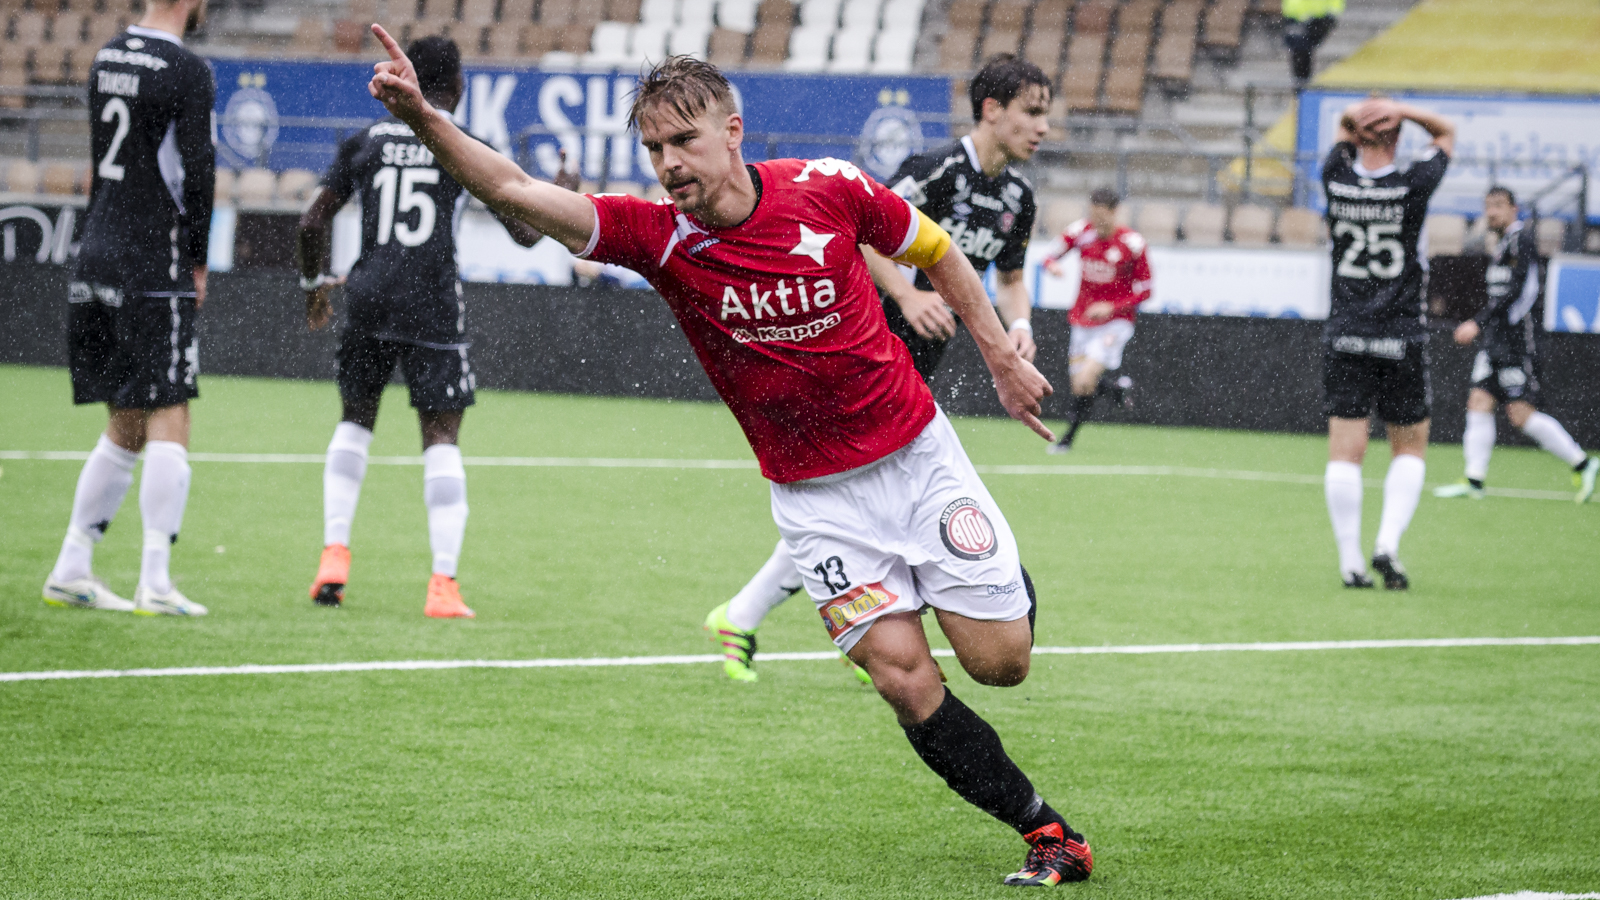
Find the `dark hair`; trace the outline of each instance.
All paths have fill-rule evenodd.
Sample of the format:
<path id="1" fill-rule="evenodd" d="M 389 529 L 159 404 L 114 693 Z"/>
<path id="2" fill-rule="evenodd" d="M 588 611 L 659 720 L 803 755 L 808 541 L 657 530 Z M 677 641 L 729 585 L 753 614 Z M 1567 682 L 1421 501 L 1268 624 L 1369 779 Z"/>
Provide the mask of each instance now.
<path id="1" fill-rule="evenodd" d="M 974 77 L 969 86 L 969 97 L 974 121 L 981 121 L 984 101 L 990 98 L 996 99 L 1002 106 L 1008 106 L 1029 84 L 1043 87 L 1048 97 L 1050 90 L 1050 81 L 1039 67 L 1033 63 L 1011 54 L 999 54 L 989 59 Z"/>
<path id="2" fill-rule="evenodd" d="M 417 73 L 419 87 L 424 96 L 431 99 L 452 91 L 462 74 L 461 53 L 455 42 L 449 38 L 435 35 L 420 38 L 411 42 L 406 53 Z"/>
<path id="3" fill-rule="evenodd" d="M 1099 206 L 1115 210 L 1120 202 L 1120 198 L 1116 191 L 1110 188 L 1103 187 L 1094 190 L 1090 196 L 1090 205 Z"/>
<path id="4" fill-rule="evenodd" d="M 686 55 L 668 57 L 651 68 L 643 77 L 636 88 L 628 119 L 630 128 L 637 131 L 642 117 L 653 108 L 663 105 L 686 121 L 692 121 L 715 103 L 731 113 L 736 110 L 731 84 L 715 65 Z"/>
<path id="5" fill-rule="evenodd" d="M 1513 207 L 1517 207 L 1517 202 L 1513 191 L 1507 187 L 1500 185 L 1493 185 L 1486 193 L 1486 198 L 1498 195 L 1503 196 L 1509 205 Z"/>

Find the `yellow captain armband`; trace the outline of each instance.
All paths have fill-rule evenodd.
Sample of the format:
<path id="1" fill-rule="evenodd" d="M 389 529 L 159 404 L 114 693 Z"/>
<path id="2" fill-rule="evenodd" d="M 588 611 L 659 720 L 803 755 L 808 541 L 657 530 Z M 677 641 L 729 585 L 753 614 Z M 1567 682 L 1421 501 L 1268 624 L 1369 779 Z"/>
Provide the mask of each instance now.
<path id="1" fill-rule="evenodd" d="M 894 257 L 894 261 L 922 269 L 927 269 L 940 261 L 950 248 L 952 243 L 949 234 L 925 214 L 917 209 L 918 223 L 917 232 L 909 247 L 899 256 Z"/>

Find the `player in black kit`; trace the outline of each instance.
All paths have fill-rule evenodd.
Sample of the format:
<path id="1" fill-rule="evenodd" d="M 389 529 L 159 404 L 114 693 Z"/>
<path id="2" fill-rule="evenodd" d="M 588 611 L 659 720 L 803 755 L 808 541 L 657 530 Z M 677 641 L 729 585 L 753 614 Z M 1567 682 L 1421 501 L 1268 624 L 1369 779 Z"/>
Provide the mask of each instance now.
<path id="1" fill-rule="evenodd" d="M 183 47 L 182 36 L 204 20 L 205 0 L 150 0 L 142 19 L 98 50 L 88 78 L 92 181 L 76 268 L 69 290 L 69 360 L 75 404 L 107 403 L 110 421 L 79 477 L 66 539 L 43 591 L 47 604 L 155 614 L 204 615 L 208 610 L 176 590 L 169 573 L 170 554 L 180 529 L 190 482 L 188 401 L 198 396 L 195 317 L 205 297 L 206 265 L 214 183 L 211 127 L 215 88 L 207 63 Z M 92 550 L 114 518 L 131 484 L 134 465 L 142 450 L 145 459 L 139 500 L 145 539 L 140 577 L 131 602 L 115 594 L 91 572 Z"/>
<path id="2" fill-rule="evenodd" d="M 1031 302 L 1024 279 L 1024 259 L 1037 212 L 1032 186 L 1011 164 L 1030 159 L 1048 131 L 1047 114 L 1051 97 L 1049 80 L 1036 65 L 1005 53 L 991 58 L 973 79 L 969 89 L 975 123 L 972 133 L 951 144 L 904 160 L 888 185 L 941 226 L 980 274 L 995 264 L 999 312 L 1022 358 L 1032 361 L 1036 353 L 1030 318 Z M 930 383 L 956 328 L 956 320 L 924 274 L 918 273 L 913 284 L 894 263 L 864 247 L 863 252 L 879 290 L 890 329 L 906 343 L 918 373 Z M 781 540 L 768 561 L 734 598 L 710 611 L 704 625 L 724 649 L 726 675 L 738 681 L 757 680 L 750 664 L 755 651 L 755 631 L 768 612 L 800 589 L 802 581 Z M 852 666 L 857 678 L 867 681 L 865 670 Z"/>
<path id="3" fill-rule="evenodd" d="M 1441 116 L 1376 95 L 1344 110 L 1337 141 L 1325 161 L 1322 176 L 1332 243 L 1332 302 L 1325 332 L 1325 411 L 1329 418 L 1330 457 L 1325 476 L 1326 500 L 1338 548 L 1341 573 L 1346 587 L 1373 587 L 1360 546 L 1362 485 L 1361 469 L 1373 407 L 1386 424 L 1393 456 L 1384 487 L 1384 504 L 1372 561 L 1388 590 L 1406 590 L 1410 581 L 1398 557 L 1398 544 L 1415 511 L 1423 486 L 1432 399 L 1426 351 L 1424 226 L 1429 200 L 1445 174 L 1455 137 L 1454 125 Z M 1423 127 L 1434 141 L 1403 169 L 1395 161 L 1401 126 L 1407 120 Z"/>
<path id="4" fill-rule="evenodd" d="M 1481 336 L 1483 342 L 1474 362 L 1463 439 L 1465 480 L 1436 489 L 1435 496 L 1481 499 L 1485 496 L 1484 482 L 1495 440 L 1495 410 L 1498 403 L 1505 403 L 1507 419 L 1545 449 L 1572 467 L 1578 488 L 1576 502 L 1583 503 L 1593 495 L 1600 470 L 1600 458 L 1588 456 L 1557 420 L 1537 409 L 1541 400 L 1537 360 L 1538 323 L 1533 311 L 1542 291 L 1541 267 L 1535 237 L 1523 227 L 1512 191 L 1496 186 L 1486 194 L 1484 219 L 1496 242 L 1486 273 L 1487 303 L 1475 318 L 1462 322 L 1453 333 L 1456 343 L 1466 346 Z"/>
<path id="5" fill-rule="evenodd" d="M 301 286 L 306 294 L 308 324 L 314 331 L 329 322 L 331 287 L 344 283 L 348 310 L 338 355 L 338 384 L 344 410 L 327 452 L 324 477 L 325 546 L 310 594 L 318 605 L 340 606 L 350 567 L 349 537 L 383 389 L 398 364 L 404 377 L 421 427 L 424 463 L 424 490 L 434 564 L 423 613 L 436 618 L 471 618 L 475 613 L 463 602 L 455 578 L 467 515 L 465 474 L 457 441 L 464 409 L 474 403 L 475 379 L 468 362 L 465 308 L 457 271 L 455 229 L 467 195 L 405 124 L 392 117 L 377 121 L 343 143 L 316 196 L 301 221 L 299 235 Z M 424 96 L 439 109 L 455 109 L 464 88 L 459 48 L 447 38 L 425 36 L 406 50 L 416 69 Z M 362 213 L 362 251 L 346 281 L 327 275 L 329 225 L 340 208 L 359 195 Z M 543 235 L 519 220 L 498 217 L 518 245 L 533 246 Z"/>

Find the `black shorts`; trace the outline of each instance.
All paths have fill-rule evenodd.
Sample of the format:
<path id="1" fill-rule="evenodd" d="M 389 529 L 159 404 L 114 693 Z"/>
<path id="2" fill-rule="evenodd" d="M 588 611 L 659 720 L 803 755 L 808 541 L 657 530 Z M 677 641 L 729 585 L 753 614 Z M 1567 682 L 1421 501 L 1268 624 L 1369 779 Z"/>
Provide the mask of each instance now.
<path id="1" fill-rule="evenodd" d="M 883 307 L 890 330 L 905 343 L 910 353 L 915 368 L 924 381 L 930 383 L 938 369 L 949 342 L 945 340 L 925 338 L 919 335 L 904 316 L 897 302 L 890 298 L 883 298 Z"/>
<path id="2" fill-rule="evenodd" d="M 346 329 L 338 353 L 338 384 L 341 396 L 347 404 L 376 403 L 398 364 L 409 389 L 411 405 L 420 412 L 437 412 L 461 410 L 474 404 L 475 377 L 469 366 L 466 348 L 441 348 L 381 339 L 369 333 Z"/>
<path id="3" fill-rule="evenodd" d="M 196 302 L 193 295 L 126 294 L 123 290 L 81 282 L 72 282 L 69 288 L 69 364 L 75 404 L 106 403 L 121 409 L 158 409 L 182 404 L 197 397 L 198 345 L 195 332 Z"/>
<path id="4" fill-rule="evenodd" d="M 1541 391 L 1537 376 L 1537 362 L 1532 353 L 1493 353 L 1488 349 L 1479 351 L 1475 358 L 1471 375 L 1471 386 L 1486 391 L 1501 403 L 1521 401 L 1539 407 L 1541 399 Z"/>
<path id="5" fill-rule="evenodd" d="M 1406 342 L 1403 357 L 1396 359 L 1334 350 L 1330 345 L 1325 351 L 1324 387 L 1325 391 L 1324 412 L 1330 418 L 1362 419 L 1371 417 L 1375 406 L 1379 420 L 1389 424 L 1406 425 L 1416 424 L 1430 418 L 1432 395 L 1426 346 L 1420 342 Z"/>

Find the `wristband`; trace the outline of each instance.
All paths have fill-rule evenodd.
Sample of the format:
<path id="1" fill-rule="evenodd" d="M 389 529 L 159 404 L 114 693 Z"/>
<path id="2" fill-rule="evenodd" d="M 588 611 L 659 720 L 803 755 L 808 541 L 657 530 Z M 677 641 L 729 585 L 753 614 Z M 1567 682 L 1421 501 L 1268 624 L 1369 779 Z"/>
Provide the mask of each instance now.
<path id="1" fill-rule="evenodd" d="M 302 275 L 299 282 L 301 290 L 307 292 L 316 290 L 330 283 L 334 283 L 337 279 L 326 274 L 320 274 L 313 278 L 309 278 Z"/>
<path id="2" fill-rule="evenodd" d="M 1020 317 L 1009 325 L 1008 331 L 1013 331 L 1021 329 L 1026 331 L 1031 335 L 1033 332 L 1030 319 Z"/>

